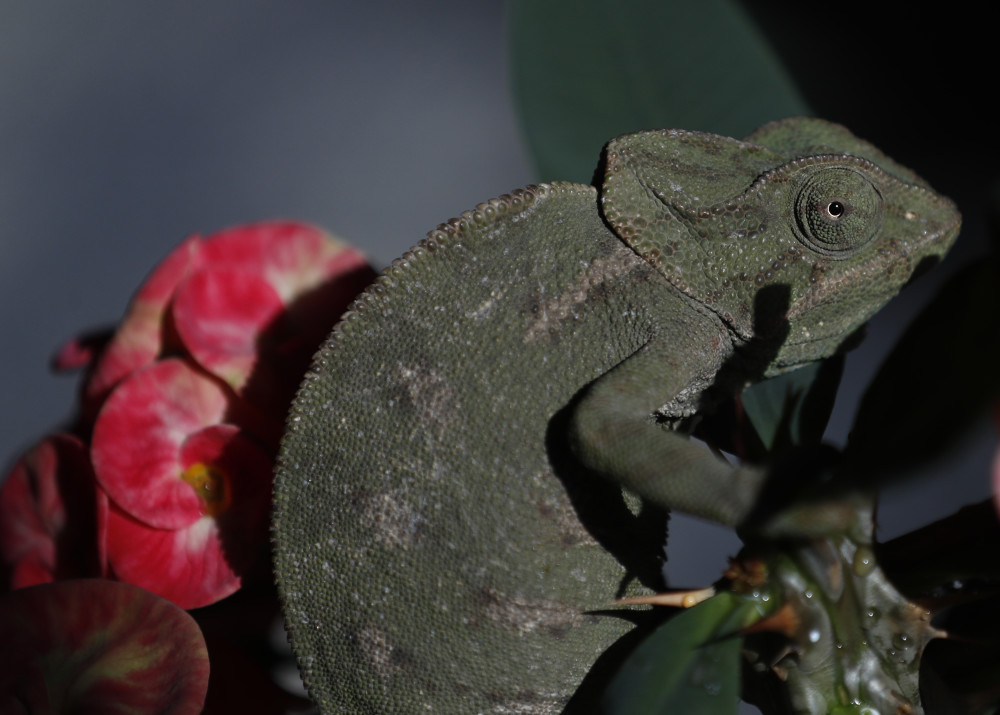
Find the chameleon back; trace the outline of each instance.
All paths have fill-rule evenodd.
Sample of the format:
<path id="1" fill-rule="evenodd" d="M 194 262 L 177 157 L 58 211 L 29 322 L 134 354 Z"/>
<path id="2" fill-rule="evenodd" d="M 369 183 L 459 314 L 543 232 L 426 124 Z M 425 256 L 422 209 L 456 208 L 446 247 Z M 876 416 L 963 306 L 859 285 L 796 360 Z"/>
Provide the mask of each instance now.
<path id="1" fill-rule="evenodd" d="M 547 434 L 576 392 L 645 344 L 645 306 L 680 299 L 662 277 L 608 230 L 598 214 L 596 193 L 591 187 L 559 184 L 532 187 L 487 203 L 438 229 L 394 265 L 360 297 L 316 358 L 293 407 L 276 477 L 274 523 L 275 567 L 291 640 L 308 690 L 324 712 L 560 712 L 596 659 L 633 625 L 618 613 L 593 613 L 638 586 L 625 569 L 656 586 L 664 536 L 662 517 L 639 518 L 629 510 L 618 487 L 559 465 L 559 446 Z"/>

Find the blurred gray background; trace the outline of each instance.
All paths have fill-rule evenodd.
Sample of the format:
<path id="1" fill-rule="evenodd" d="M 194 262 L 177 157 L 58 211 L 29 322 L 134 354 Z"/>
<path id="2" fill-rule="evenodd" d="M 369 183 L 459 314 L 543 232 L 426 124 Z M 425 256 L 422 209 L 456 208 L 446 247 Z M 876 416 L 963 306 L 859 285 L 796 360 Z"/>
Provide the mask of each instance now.
<path id="1" fill-rule="evenodd" d="M 143 276 L 185 236 L 265 218 L 286 217 L 316 222 L 364 249 L 378 267 L 387 263 L 439 223 L 484 200 L 535 180 L 520 139 L 508 88 L 502 2 L 368 0 L 365 4 L 329 0 L 138 3 L 137 2 L 0 1 L 0 372 L 4 398 L 0 412 L 0 458 L 7 461 L 70 414 L 75 397 L 75 378 L 50 375 L 48 362 L 57 346 L 80 331 L 116 322 Z M 895 535 L 988 494 L 988 467 L 996 441 L 994 429 L 984 420 L 960 457 L 946 466 L 928 467 L 942 477 L 885 497 L 880 517 L 884 535 Z M 858 397 L 883 355 L 928 292 L 909 293 L 879 316 L 870 331 L 874 339 L 850 357 L 844 399 L 839 402 L 831 435 L 843 441 Z M 672 530 L 671 579 L 680 586 L 714 579 L 737 545 L 727 533 L 678 517 Z M 704 542 L 708 555 L 690 548 L 693 538 Z"/>
<path id="2" fill-rule="evenodd" d="M 185 236 L 265 218 L 288 217 L 315 222 L 360 246 L 380 267 L 421 238 L 428 229 L 483 200 L 530 181 L 532 172 L 522 151 L 507 90 L 501 3 L 369 1 L 363 5 L 328 0 L 150 3 L 0 2 L 0 336 L 0 365 L 5 397 L 0 415 L 0 455 L 10 455 L 56 425 L 72 408 L 75 378 L 50 376 L 47 365 L 53 350 L 79 331 L 116 322 L 145 274 Z"/>

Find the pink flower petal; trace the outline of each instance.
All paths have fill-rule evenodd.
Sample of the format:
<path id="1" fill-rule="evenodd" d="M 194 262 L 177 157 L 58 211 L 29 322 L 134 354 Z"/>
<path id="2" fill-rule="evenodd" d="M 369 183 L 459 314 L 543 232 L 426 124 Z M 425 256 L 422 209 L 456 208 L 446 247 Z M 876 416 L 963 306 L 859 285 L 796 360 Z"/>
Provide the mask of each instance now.
<path id="1" fill-rule="evenodd" d="M 317 228 L 303 223 L 274 221 L 235 227 L 212 235 L 206 239 L 203 248 L 206 263 L 215 267 L 226 267 L 262 275 L 272 286 L 286 304 L 299 294 L 330 279 L 368 265 L 361 253 Z"/>
<path id="2" fill-rule="evenodd" d="M 232 593 L 240 587 L 244 575 L 263 552 L 270 503 L 272 459 L 253 439 L 234 425 L 217 424 L 192 433 L 179 447 L 177 462 L 182 469 L 180 480 L 201 504 L 199 518 L 178 529 L 155 528 L 130 516 L 113 504 L 106 515 L 107 557 L 110 569 L 117 578 L 150 590 L 186 608 L 195 608 L 212 603 Z"/>
<path id="3" fill-rule="evenodd" d="M 264 278 L 252 273 L 227 269 L 204 269 L 193 274 L 178 287 L 172 307 L 174 323 L 180 338 L 192 356 L 203 368 L 224 380 L 236 389 L 242 388 L 250 376 L 257 359 L 259 337 L 280 318 L 283 308 L 282 300 Z"/>
<path id="4" fill-rule="evenodd" d="M 241 585 L 241 577 L 226 559 L 218 522 L 206 515 L 187 527 L 173 530 L 155 529 L 133 519 L 112 505 L 108 519 L 108 554 L 110 567 L 118 579 L 141 587 L 166 599 L 185 609 L 198 608 L 215 602 L 237 591 Z"/>
<path id="5" fill-rule="evenodd" d="M 9 588 L 20 588 L 61 578 L 99 575 L 102 570 L 98 558 L 98 522 L 99 496 L 86 448 L 75 436 L 58 434 L 47 438 L 27 452 L 15 465 L 0 489 L 0 555 Z"/>
<path id="6" fill-rule="evenodd" d="M 112 505 L 108 517 L 108 557 L 110 566 L 117 578 L 142 587 L 167 599 L 186 609 L 202 607 L 222 599 L 239 589 L 245 576 L 264 553 L 269 500 L 266 488 L 257 499 L 230 506 L 221 517 L 204 516 L 189 526 L 174 530 L 155 529 L 131 518 Z"/>
<path id="7" fill-rule="evenodd" d="M 265 222 L 231 229 L 210 236 L 202 246 L 206 264 L 251 272 L 264 277 L 280 297 L 288 313 L 283 326 L 276 326 L 268 342 L 273 346 L 284 345 L 278 352 L 288 353 L 290 339 L 295 339 L 295 349 L 304 346 L 310 357 L 352 299 L 374 279 L 376 274 L 361 253 L 347 244 L 313 226 L 294 222 Z M 303 338 L 302 329 L 309 333 Z"/>
<path id="8" fill-rule="evenodd" d="M 153 271 L 133 298 L 125 317 L 108 345 L 99 358 L 84 387 L 84 415 L 91 418 L 112 388 L 127 375 L 150 363 L 161 355 L 165 340 L 164 318 L 167 306 L 178 283 L 192 270 L 200 264 L 200 240 L 196 235 L 187 239 L 164 259 Z"/>
<path id="9" fill-rule="evenodd" d="M 299 359 L 302 363 L 302 369 L 297 375 L 303 375 L 310 360 L 350 304 L 378 275 L 368 264 L 349 259 L 336 268 L 337 273 L 332 273 L 326 281 L 298 294 L 293 301 L 287 304 L 282 323 L 283 335 L 276 335 L 274 341 L 277 345 L 274 353 Z"/>
<path id="10" fill-rule="evenodd" d="M 52 359 L 51 366 L 54 372 L 64 372 L 73 371 L 91 365 L 95 359 L 105 348 L 113 337 L 114 331 L 110 329 L 104 329 L 80 335 L 72 339 L 63 345 Z"/>
<path id="11" fill-rule="evenodd" d="M 313 354 L 351 300 L 376 276 L 360 253 L 311 226 L 289 222 L 271 222 L 233 228 L 208 237 L 202 247 L 203 266 L 179 286 L 170 311 L 179 337 L 193 358 L 207 370 L 227 382 L 247 401 L 282 419 Z"/>
<path id="12" fill-rule="evenodd" d="M 209 664 L 204 638 L 193 618 L 179 608 L 134 586 L 102 580 L 76 580 L 21 589 L 0 600 L 0 711 L 82 713 L 192 715 L 201 712 L 208 686 Z"/>
<path id="13" fill-rule="evenodd" d="M 202 515 L 202 501 L 192 487 L 182 479 L 185 467 L 181 462 L 181 447 L 188 437 L 203 428 L 223 422 L 230 407 L 229 396 L 219 383 L 197 371 L 181 360 L 172 358 L 155 363 L 131 375 L 111 393 L 100 412 L 94 427 L 91 452 L 97 479 L 112 501 L 132 516 L 152 526 L 163 528 L 179 528 L 196 522 Z"/>

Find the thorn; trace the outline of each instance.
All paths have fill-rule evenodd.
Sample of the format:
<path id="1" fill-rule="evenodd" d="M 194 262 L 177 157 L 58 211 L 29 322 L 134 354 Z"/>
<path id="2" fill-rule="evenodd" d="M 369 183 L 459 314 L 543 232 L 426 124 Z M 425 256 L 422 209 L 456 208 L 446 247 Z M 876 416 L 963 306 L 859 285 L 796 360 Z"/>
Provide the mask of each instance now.
<path id="1" fill-rule="evenodd" d="M 714 587 L 707 588 L 630 597 L 616 600 L 614 605 L 647 605 L 668 606 L 680 608 L 690 608 L 715 595 L 716 591 Z"/>
<path id="2" fill-rule="evenodd" d="M 909 602 L 903 614 L 904 621 L 908 621 L 910 629 L 923 636 L 925 643 L 933 639 L 948 639 L 955 640 L 956 638 L 947 632 L 932 625 L 933 610 L 923 603 Z"/>
<path id="3" fill-rule="evenodd" d="M 947 640 L 952 642 L 968 644 L 977 646 L 988 647 L 995 643 L 992 639 L 986 636 L 979 636 L 950 632 L 931 627 L 928 640 L 935 639 Z"/>
<path id="4" fill-rule="evenodd" d="M 1000 589 L 994 587 L 978 590 L 958 590 L 942 596 L 917 597 L 913 599 L 914 603 L 935 614 L 949 607 L 963 605 L 996 596 L 1000 593 Z"/>
<path id="5" fill-rule="evenodd" d="M 788 670 L 784 667 L 779 664 L 780 663 L 776 663 L 771 666 L 772 670 L 779 679 L 783 682 L 787 680 L 788 676 Z"/>
<path id="6" fill-rule="evenodd" d="M 788 644 L 772 658 L 770 667 L 772 671 L 782 682 L 786 681 L 788 676 L 788 668 L 782 664 L 785 658 L 794 654 L 797 652 L 796 648 L 790 644 Z"/>
<path id="7" fill-rule="evenodd" d="M 947 640 L 962 640 L 962 639 L 945 630 L 933 627 L 928 627 L 927 630 L 928 640 L 938 639 Z"/>

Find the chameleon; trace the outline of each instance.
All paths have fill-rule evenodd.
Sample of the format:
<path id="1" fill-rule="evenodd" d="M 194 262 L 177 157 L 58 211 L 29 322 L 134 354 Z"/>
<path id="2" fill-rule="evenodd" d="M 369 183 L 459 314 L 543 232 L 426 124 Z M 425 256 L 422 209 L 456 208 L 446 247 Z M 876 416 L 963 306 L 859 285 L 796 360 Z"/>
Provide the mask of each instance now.
<path id="1" fill-rule="evenodd" d="M 642 131 L 613 139 L 604 148 L 594 186 L 559 182 L 528 186 L 479 205 L 442 225 L 387 268 L 353 303 L 316 355 L 290 411 L 275 473 L 272 531 L 274 567 L 289 638 L 309 695 L 327 713 L 539 713 L 580 711 L 635 638 L 642 612 L 608 608 L 615 598 L 661 588 L 666 513 L 675 509 L 737 528 L 753 515 L 768 472 L 764 468 L 732 466 L 687 436 L 692 420 L 750 383 L 851 348 L 866 321 L 921 269 L 940 260 L 957 236 L 961 218 L 953 203 L 909 170 L 839 125 L 815 118 L 791 118 L 764 125 L 743 140 L 683 130 Z"/>

